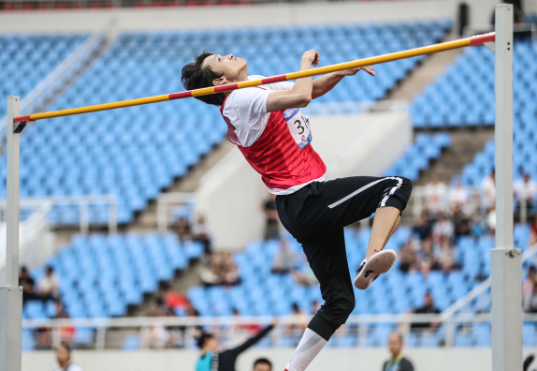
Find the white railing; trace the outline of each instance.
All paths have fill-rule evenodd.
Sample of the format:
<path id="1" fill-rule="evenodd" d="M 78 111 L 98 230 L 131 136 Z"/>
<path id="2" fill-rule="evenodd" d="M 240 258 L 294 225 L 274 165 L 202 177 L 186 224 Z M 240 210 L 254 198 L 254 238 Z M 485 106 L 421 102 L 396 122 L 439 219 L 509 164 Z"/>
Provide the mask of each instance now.
<path id="1" fill-rule="evenodd" d="M 170 214 L 170 207 L 173 206 L 184 205 L 190 203 L 194 201 L 195 194 L 188 192 L 175 192 L 173 193 L 166 193 L 158 195 L 157 204 L 157 225 L 159 233 L 164 233 L 169 229 L 171 219 Z"/>
<path id="2" fill-rule="evenodd" d="M 43 80 L 21 100 L 20 111 L 28 113 L 43 110 L 63 88 L 85 68 L 87 63 L 99 52 L 106 40 L 102 32 L 100 31 L 92 34 L 70 55 L 62 62 Z M 0 120 L 0 134 L 2 142 L 5 142 L 6 116 Z"/>
<path id="3" fill-rule="evenodd" d="M 40 320 L 23 320 L 23 328 L 27 330 L 39 330 L 38 335 L 48 334 L 51 347 L 56 345 L 62 340 L 66 340 L 61 333 L 67 328 L 82 329 L 93 332 L 84 346 L 92 349 L 122 348 L 126 336 L 136 337 L 141 348 L 146 342 L 143 338 L 152 328 L 170 332 L 177 331 L 182 333 L 180 342 L 167 346 L 176 347 L 192 347 L 194 343 L 194 329 L 199 326 L 203 326 L 206 330 L 219 335 L 224 343 L 233 339 L 227 338 L 227 332 L 231 327 L 243 325 L 268 325 L 277 319 L 279 324 L 276 329 L 272 331 L 269 338 L 271 347 L 279 347 L 280 339 L 284 336 L 292 336 L 299 339 L 304 327 L 310 320 L 312 316 L 305 316 L 298 319 L 293 316 L 279 317 L 267 316 L 263 317 L 135 317 L 92 319 L 64 319 L 44 321 Z M 341 336 L 356 337 L 356 343 L 359 348 L 368 345 L 368 338 L 373 335 L 370 331 L 370 325 L 390 325 L 393 331 L 397 330 L 407 339 L 413 334 L 424 337 L 436 334 L 430 329 L 413 329 L 411 324 L 434 324 L 443 330 L 438 330 L 438 341 L 448 347 L 453 346 L 457 328 L 461 325 L 467 327 L 483 323 L 490 323 L 491 319 L 490 313 L 468 314 L 462 314 L 454 315 L 448 318 L 442 315 L 422 314 L 409 314 L 352 315 L 347 321 L 334 335 L 336 339 Z M 537 323 L 537 314 L 525 314 L 522 320 L 526 323 Z M 295 330 L 290 330 L 290 325 L 294 325 Z"/>
<path id="4" fill-rule="evenodd" d="M 462 206 L 468 208 L 479 211 L 485 219 L 486 213 L 486 204 L 482 192 L 476 187 L 463 187 L 467 194 L 466 200 Z M 426 186 L 417 186 L 412 189 L 413 208 L 412 212 L 415 219 L 417 220 L 423 211 L 427 209 L 427 201 Z M 455 202 L 450 201 L 449 198 L 450 191 L 456 189 L 450 186 L 447 190 L 444 196 L 439 200 L 440 204 L 440 211 L 443 212 L 448 213 L 455 204 Z M 521 223 L 527 223 L 527 204 L 525 199 L 521 199 L 517 201 L 519 206 L 518 214 Z"/>
<path id="5" fill-rule="evenodd" d="M 41 210 L 40 214 L 40 218 L 46 218 L 55 206 L 75 206 L 79 208 L 79 225 L 81 233 L 88 234 L 90 223 L 89 218 L 90 206 L 105 205 L 108 207 L 108 229 L 110 233 L 117 233 L 117 199 L 115 195 L 82 195 L 80 196 L 54 196 L 42 198 L 24 198 L 20 199 L 20 209 L 30 209 Z M 6 208 L 6 200 L 0 200 L 0 214 L 5 216 Z M 38 218 L 33 222 L 38 224 Z"/>

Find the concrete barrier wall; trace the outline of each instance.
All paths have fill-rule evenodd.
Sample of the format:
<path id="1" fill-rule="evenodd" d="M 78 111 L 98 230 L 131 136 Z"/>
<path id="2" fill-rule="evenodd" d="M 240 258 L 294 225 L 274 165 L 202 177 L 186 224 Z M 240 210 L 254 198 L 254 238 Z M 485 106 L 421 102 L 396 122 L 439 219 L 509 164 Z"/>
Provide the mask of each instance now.
<path id="1" fill-rule="evenodd" d="M 143 351 L 133 352 L 111 351 L 74 351 L 72 359 L 86 371 L 194 371 L 198 353 L 193 351 L 167 351 Z M 416 371 L 491 371 L 491 351 L 487 348 L 455 348 L 449 349 L 433 348 L 407 349 L 404 353 L 413 363 Z M 388 350 L 375 348 L 359 349 L 333 349 L 327 348 L 322 351 L 309 367 L 307 371 L 380 371 L 382 363 L 388 358 Z M 293 349 L 255 349 L 245 352 L 237 361 L 237 371 L 251 371 L 254 360 L 260 357 L 268 357 L 273 363 L 273 371 L 282 371 L 293 353 Z M 56 368 L 54 353 L 42 351 L 23 353 L 22 362 L 22 371 L 50 371 Z M 525 349 L 525 355 L 536 351 L 536 349 Z"/>
<path id="2" fill-rule="evenodd" d="M 365 2 L 320 2 L 292 4 L 272 4 L 252 6 L 155 8 L 151 9 L 138 9 L 126 8 L 120 9 L 48 11 L 0 12 L 0 32 L 89 32 L 100 28 L 114 19 L 119 30 L 124 31 L 182 29 L 230 27 L 280 26 L 362 22 L 392 22 L 439 19 L 443 18 L 456 19 L 459 0 L 423 0 L 421 1 L 394 1 L 387 3 L 383 1 Z M 480 25 L 489 23 L 496 0 L 465 0 L 470 7 L 470 23 Z M 534 1 L 527 1 L 525 7 L 529 10 L 537 8 Z"/>

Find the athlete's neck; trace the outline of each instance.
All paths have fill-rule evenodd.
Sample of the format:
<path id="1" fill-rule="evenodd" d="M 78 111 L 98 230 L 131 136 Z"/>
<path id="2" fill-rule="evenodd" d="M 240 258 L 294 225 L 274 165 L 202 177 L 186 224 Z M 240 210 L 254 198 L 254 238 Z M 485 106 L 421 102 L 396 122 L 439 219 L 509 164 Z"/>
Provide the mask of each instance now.
<path id="1" fill-rule="evenodd" d="M 239 73 L 235 78 L 228 80 L 227 80 L 225 84 L 230 84 L 237 83 L 241 82 L 248 81 L 247 72 L 248 71 L 246 71 Z M 229 92 L 224 92 L 225 96 L 227 96 L 233 92 L 231 91 L 227 91 Z"/>

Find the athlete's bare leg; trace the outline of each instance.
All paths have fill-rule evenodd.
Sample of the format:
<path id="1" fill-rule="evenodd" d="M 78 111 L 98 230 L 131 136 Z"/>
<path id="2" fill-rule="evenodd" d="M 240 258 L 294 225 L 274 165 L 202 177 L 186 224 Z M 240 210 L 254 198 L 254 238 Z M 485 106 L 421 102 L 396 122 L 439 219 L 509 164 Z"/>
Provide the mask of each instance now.
<path id="1" fill-rule="evenodd" d="M 396 208 L 387 206 L 387 207 L 377 208 L 375 214 L 370 238 L 368 247 L 365 258 L 368 259 L 373 255 L 375 250 L 380 251 L 383 249 L 391 236 L 395 231 L 400 221 L 401 217 L 400 215 L 401 211 Z"/>

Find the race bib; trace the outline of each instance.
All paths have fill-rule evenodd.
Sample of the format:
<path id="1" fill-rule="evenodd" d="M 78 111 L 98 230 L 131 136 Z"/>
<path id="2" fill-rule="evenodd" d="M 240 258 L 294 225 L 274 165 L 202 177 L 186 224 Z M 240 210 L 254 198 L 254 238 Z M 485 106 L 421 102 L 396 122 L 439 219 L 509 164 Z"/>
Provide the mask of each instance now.
<path id="1" fill-rule="evenodd" d="M 286 109 L 288 110 L 283 111 L 283 115 L 287 122 L 288 128 L 295 141 L 300 148 L 303 149 L 312 142 L 312 138 L 311 131 L 308 117 L 303 114 L 298 108 Z"/>

